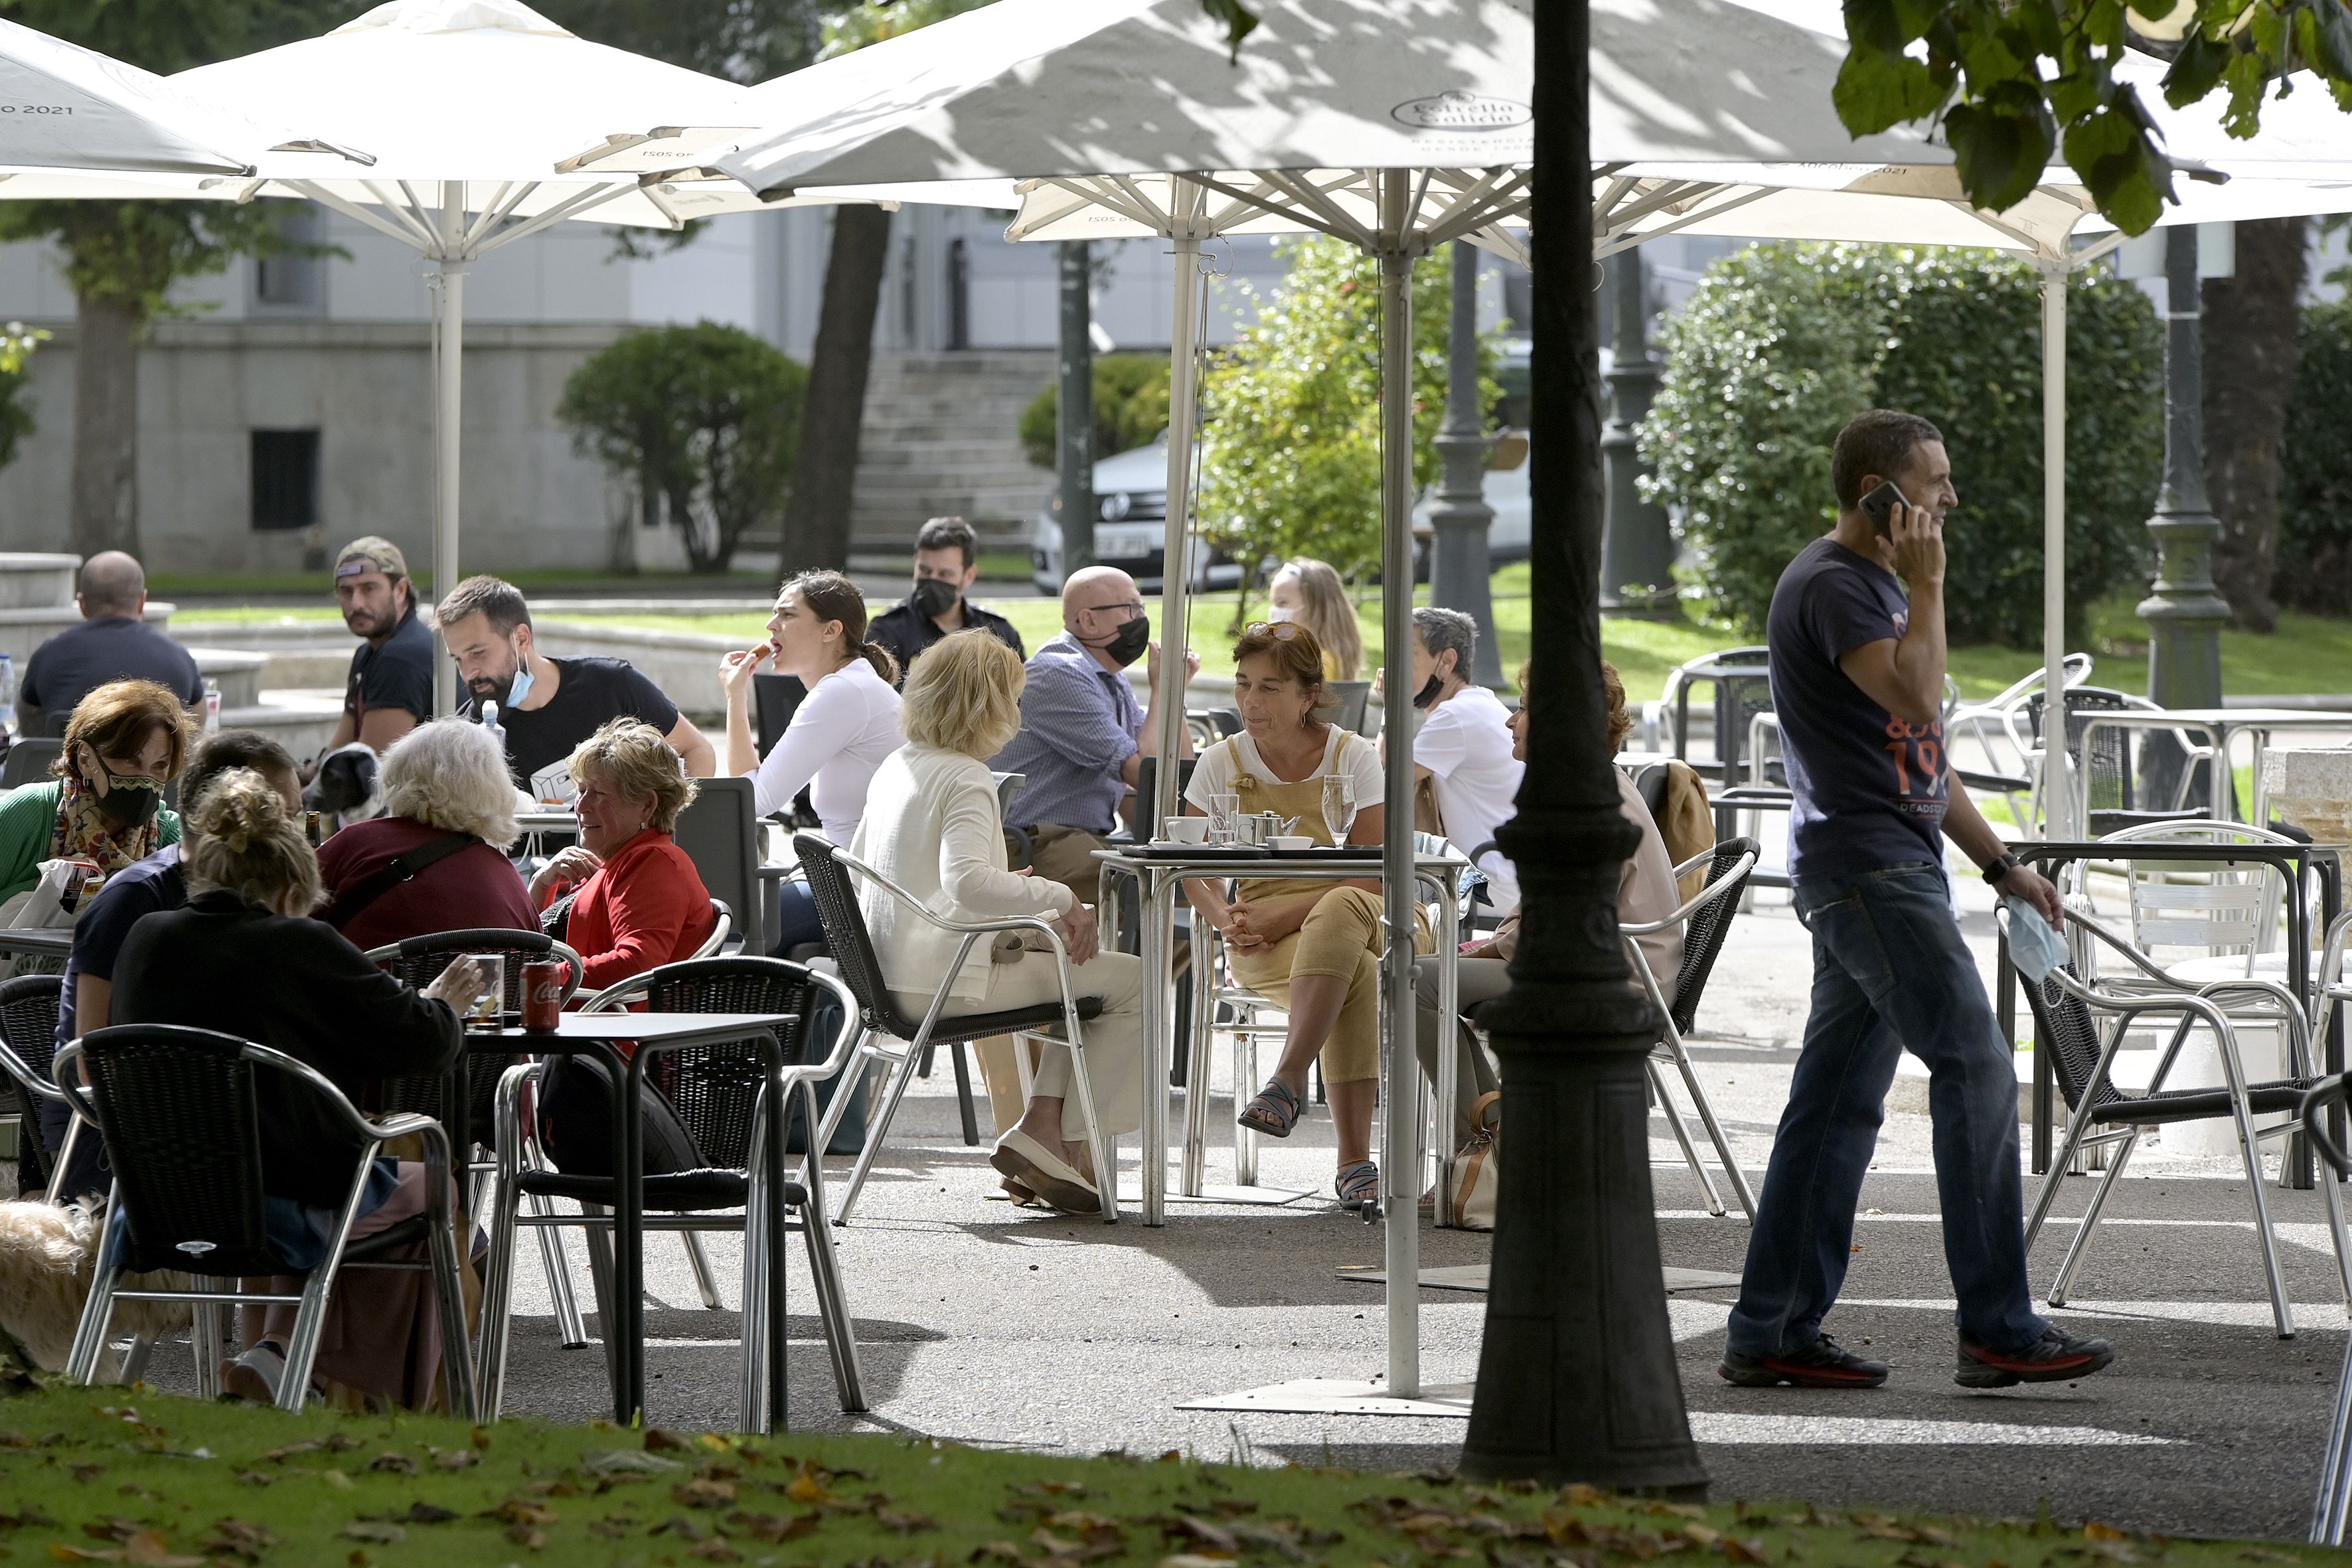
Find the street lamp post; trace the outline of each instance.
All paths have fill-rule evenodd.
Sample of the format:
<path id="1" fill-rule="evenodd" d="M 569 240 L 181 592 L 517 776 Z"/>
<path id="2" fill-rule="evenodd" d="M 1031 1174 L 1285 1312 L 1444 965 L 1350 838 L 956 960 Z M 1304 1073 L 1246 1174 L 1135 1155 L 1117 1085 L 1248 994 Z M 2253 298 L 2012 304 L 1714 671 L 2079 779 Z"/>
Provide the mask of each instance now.
<path id="1" fill-rule="evenodd" d="M 1607 615 L 1670 619 L 1679 612 L 1671 580 L 1675 551 L 1665 510 L 1643 496 L 1638 483 L 1644 470 L 1636 448 L 1636 430 L 1648 414 L 1659 383 L 1660 370 L 1650 355 L 1647 336 L 1648 300 L 1642 252 L 1635 248 L 1620 252 L 1602 262 L 1607 284 L 1612 291 L 1613 342 L 1612 368 L 1606 378 L 1611 390 L 1610 417 L 1600 440 L 1607 476 L 1607 514 L 1601 551 L 1601 606 Z"/>
<path id="2" fill-rule="evenodd" d="M 1528 757 L 1517 815 L 1497 835 L 1521 878 L 1522 920 L 1510 990 L 1483 1015 L 1500 1057 L 1511 1156 L 1504 1163 L 1477 1384 L 1461 1466 L 1465 1474 L 1683 1493 L 1703 1490 L 1706 1479 L 1689 1433 L 1665 1304 L 1650 1172 L 1645 1058 L 1662 1023 L 1631 982 L 1614 911 L 1618 877 L 1639 836 L 1621 810 L 1600 681 L 1598 594 L 1601 517 L 1597 321 L 1591 286 L 1588 0 L 1548 0 L 1535 10 L 1534 138 L 1538 170 L 1532 219 L 1537 256 L 1531 446 L 1533 660 Z"/>
<path id="3" fill-rule="evenodd" d="M 2221 528 L 2210 507 L 2204 468 L 2199 237 L 2196 225 L 2178 225 L 2165 230 L 2166 323 L 2166 446 L 2163 480 L 2155 516 L 2147 523 L 2159 552 L 2157 577 L 2137 612 L 2149 627 L 2148 696 L 2164 708 L 2218 708 L 2223 700 L 2218 635 L 2231 615 L 2210 577 L 2211 551 Z M 2142 773 L 2150 803 L 2169 803 L 2184 760 L 2171 736 L 2151 732 L 2144 745 Z"/>
<path id="4" fill-rule="evenodd" d="M 1055 503 L 1062 538 L 1062 566 L 1065 576 L 1095 564 L 1096 498 L 1093 489 L 1093 402 L 1090 243 L 1084 240 L 1058 243 L 1059 331 L 1056 444 L 1058 480 Z"/>
<path id="5" fill-rule="evenodd" d="M 1469 614 L 1479 629 L 1470 678 L 1492 689 L 1503 685 L 1490 591 L 1489 529 L 1495 513 L 1483 498 L 1484 474 L 1492 443 L 1485 431 L 1485 411 L 1481 399 L 1476 315 L 1477 250 L 1466 241 L 1454 241 L 1447 397 L 1444 420 L 1434 443 L 1441 456 L 1442 474 L 1432 513 L 1431 603 Z"/>

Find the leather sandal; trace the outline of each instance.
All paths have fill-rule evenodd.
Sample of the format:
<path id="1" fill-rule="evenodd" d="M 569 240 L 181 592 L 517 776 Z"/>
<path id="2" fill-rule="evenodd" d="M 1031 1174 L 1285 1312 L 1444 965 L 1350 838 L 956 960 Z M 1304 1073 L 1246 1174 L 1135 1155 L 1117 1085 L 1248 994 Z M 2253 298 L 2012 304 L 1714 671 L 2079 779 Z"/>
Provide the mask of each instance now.
<path id="1" fill-rule="evenodd" d="M 1269 1078 L 1265 1086 L 1236 1118 L 1237 1125 L 1279 1140 L 1288 1136 L 1303 1114 L 1303 1105 L 1298 1096 L 1277 1078 Z"/>
<path id="2" fill-rule="evenodd" d="M 1376 1163 L 1367 1160 L 1341 1168 L 1335 1178 L 1335 1191 L 1342 1207 L 1357 1211 L 1369 1224 L 1381 1215 L 1380 1177 Z"/>

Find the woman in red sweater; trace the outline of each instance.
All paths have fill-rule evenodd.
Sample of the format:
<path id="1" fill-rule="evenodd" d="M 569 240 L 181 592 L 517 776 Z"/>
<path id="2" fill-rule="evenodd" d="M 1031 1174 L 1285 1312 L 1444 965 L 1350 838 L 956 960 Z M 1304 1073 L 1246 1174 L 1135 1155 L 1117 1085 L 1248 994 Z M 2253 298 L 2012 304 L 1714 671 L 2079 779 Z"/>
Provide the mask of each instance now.
<path id="1" fill-rule="evenodd" d="M 677 818 L 697 792 L 660 731 L 638 721 L 616 718 L 573 751 L 568 767 L 579 789 L 575 804 L 582 843 L 553 857 L 531 880 L 531 901 L 541 910 L 576 885 L 564 940 L 584 958 L 583 998 L 627 978 L 692 955 L 713 931 L 716 918 L 709 894 L 690 858 L 671 837 Z"/>

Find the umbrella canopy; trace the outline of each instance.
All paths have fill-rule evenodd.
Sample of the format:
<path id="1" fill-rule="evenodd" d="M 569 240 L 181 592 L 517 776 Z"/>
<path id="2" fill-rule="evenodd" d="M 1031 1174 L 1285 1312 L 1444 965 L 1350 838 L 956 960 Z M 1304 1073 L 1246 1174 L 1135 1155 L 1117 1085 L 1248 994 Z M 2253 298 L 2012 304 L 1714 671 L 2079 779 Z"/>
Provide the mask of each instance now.
<path id="1" fill-rule="evenodd" d="M 164 78 L 16 24 L 0 19 L 0 163 L 18 168 L 195 174 L 249 174 L 257 158 L 271 151 L 331 153 L 334 162 L 367 163 L 373 159 L 289 128 L 268 129 L 199 96 L 192 96 Z"/>

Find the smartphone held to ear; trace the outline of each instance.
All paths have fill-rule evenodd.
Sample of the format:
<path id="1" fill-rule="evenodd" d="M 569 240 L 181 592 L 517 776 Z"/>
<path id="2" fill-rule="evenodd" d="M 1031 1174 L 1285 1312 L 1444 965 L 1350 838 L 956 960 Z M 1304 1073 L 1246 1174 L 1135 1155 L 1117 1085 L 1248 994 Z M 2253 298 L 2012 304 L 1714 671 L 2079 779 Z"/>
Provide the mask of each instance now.
<path id="1" fill-rule="evenodd" d="M 1891 531 L 1891 514 L 1894 505 L 1900 503 L 1907 507 L 1912 504 L 1896 485 L 1891 479 L 1882 481 L 1860 500 L 1860 508 L 1872 521 L 1879 534 L 1885 535 Z"/>

